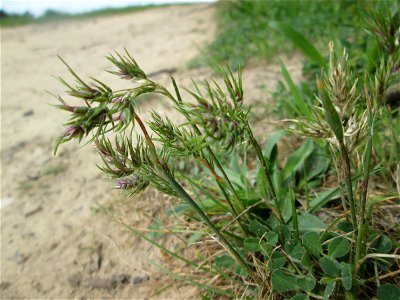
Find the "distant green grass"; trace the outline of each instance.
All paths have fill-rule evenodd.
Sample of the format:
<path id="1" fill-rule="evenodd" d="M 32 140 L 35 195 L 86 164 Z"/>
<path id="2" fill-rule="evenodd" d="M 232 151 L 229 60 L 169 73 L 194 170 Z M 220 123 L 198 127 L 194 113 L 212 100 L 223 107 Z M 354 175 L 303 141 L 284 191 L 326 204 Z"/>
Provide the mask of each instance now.
<path id="1" fill-rule="evenodd" d="M 152 8 L 168 6 L 169 5 L 146 5 L 144 6 L 133 6 L 121 8 L 108 8 L 104 9 L 96 10 L 89 12 L 82 13 L 76 14 L 64 13 L 52 10 L 48 10 L 43 16 L 35 18 L 31 15 L 27 14 L 21 15 L 16 15 L 0 16 L 0 27 L 10 27 L 23 25 L 30 24 L 37 24 L 46 22 L 57 21 L 72 20 L 89 18 L 121 14 L 125 14 L 150 9 Z"/>
<path id="2" fill-rule="evenodd" d="M 290 53 L 295 47 L 281 34 L 269 26 L 271 21 L 283 22 L 299 31 L 313 42 L 318 49 L 327 49 L 327 44 L 330 39 L 335 39 L 335 44 L 349 48 L 355 44 L 365 45 L 364 35 L 358 35 L 363 25 L 362 14 L 367 6 L 376 7 L 382 5 L 383 1 L 318 1 L 314 0 L 292 1 L 219 1 L 216 13 L 218 31 L 215 40 L 209 45 L 202 49 L 202 56 L 191 63 L 192 66 L 214 63 L 226 63 L 232 66 L 247 63 L 250 59 L 274 61 L 281 53 Z M 394 5 L 397 1 L 391 1 Z"/>

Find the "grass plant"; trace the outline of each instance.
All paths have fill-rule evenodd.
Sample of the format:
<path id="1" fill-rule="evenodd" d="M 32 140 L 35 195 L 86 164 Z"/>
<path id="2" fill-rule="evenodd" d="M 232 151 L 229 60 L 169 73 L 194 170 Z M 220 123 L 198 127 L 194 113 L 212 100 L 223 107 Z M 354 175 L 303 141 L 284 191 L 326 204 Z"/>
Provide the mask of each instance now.
<path id="1" fill-rule="evenodd" d="M 56 96 L 60 103 L 57 107 L 71 114 L 65 131 L 57 140 L 55 151 L 65 142 L 86 139 L 95 145 L 103 161 L 99 168 L 115 181 L 115 187 L 135 196 L 149 186 L 180 200 L 171 209 L 173 215 L 190 223 L 186 238 L 199 242 L 201 247 L 211 242 L 214 247 L 212 253 L 199 251 L 197 257 L 184 257 L 180 249 L 170 250 L 146 234 L 121 222 L 131 231 L 196 270 L 211 274 L 219 283 L 204 283 L 158 266 L 168 274 L 203 289 L 205 299 L 225 298 L 268 299 L 396 299 L 400 298 L 399 279 L 399 243 L 389 229 L 378 226 L 374 214 L 387 204 L 398 208 L 398 193 L 376 200 L 368 186 L 374 173 L 391 171 L 383 170 L 379 160 L 376 129 L 387 122 L 383 97 L 392 82 L 398 80 L 399 61 L 399 33 L 397 19 L 388 14 L 375 14 L 368 28 L 382 48 L 373 72 L 360 73 L 350 62 L 350 56 L 331 42 L 329 46 L 330 60 L 322 64 L 322 75 L 317 79 L 315 100 L 305 101 L 292 84 L 297 118 L 284 120 L 299 135 L 309 139 L 288 156 L 285 164 L 280 164 L 277 142 L 282 136 L 282 131 L 271 135 L 264 146 L 260 144 L 249 123 L 250 108 L 245 106 L 241 67 L 235 73 L 228 67 L 217 66 L 222 84 L 213 79 L 193 84 L 193 89 L 187 90 L 193 99 L 184 99 L 176 81 L 171 76 L 172 90 L 149 78 L 129 52 L 110 54 L 107 58 L 114 66 L 112 74 L 133 82 L 133 87 L 116 91 L 104 83 L 92 78 L 92 84 L 87 83 L 62 59 L 75 81 L 75 86 L 59 78 L 68 95 L 79 100 L 82 105 L 72 106 L 60 96 Z M 145 94 L 159 94 L 172 104 L 186 121 L 177 123 L 155 111 L 145 122 L 138 111 L 137 100 Z M 337 180 L 330 189 L 314 194 L 329 168 L 332 160 Z M 330 213 L 323 208 L 328 203 L 336 206 L 335 212 L 322 221 L 321 212 Z M 196 171 L 179 167 L 180 162 L 197 166 Z M 303 52 L 310 48 L 311 42 L 303 42 Z M 293 29 L 285 27 L 286 34 L 293 35 Z M 398 158 L 392 156 L 392 163 L 399 165 Z M 184 228 L 176 222 L 176 233 Z M 286 72 L 285 77 L 289 83 L 290 74 Z"/>

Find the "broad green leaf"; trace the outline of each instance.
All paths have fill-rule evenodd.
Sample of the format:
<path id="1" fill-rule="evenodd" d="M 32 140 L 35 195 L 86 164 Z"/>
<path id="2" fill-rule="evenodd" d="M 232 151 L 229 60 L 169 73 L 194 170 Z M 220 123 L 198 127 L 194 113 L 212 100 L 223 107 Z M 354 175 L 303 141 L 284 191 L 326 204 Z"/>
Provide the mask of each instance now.
<path id="1" fill-rule="evenodd" d="M 294 198 L 295 196 L 293 192 L 289 190 L 285 189 L 286 190 L 280 190 L 279 196 L 278 197 L 280 200 L 279 206 L 282 214 L 283 220 L 284 218 L 285 223 L 289 221 L 291 219 L 293 210 L 292 209 L 292 204 L 295 199 Z"/>
<path id="2" fill-rule="evenodd" d="M 352 287 L 352 278 L 351 267 L 349 264 L 342 262 L 340 264 L 342 276 L 342 283 L 344 287 L 346 290 L 350 290 Z"/>
<path id="3" fill-rule="evenodd" d="M 317 256 L 321 254 L 322 254 L 322 247 L 319 235 L 317 232 L 309 232 L 305 234 L 304 233 L 302 240 L 303 244 L 312 254 Z"/>
<path id="4" fill-rule="evenodd" d="M 270 231 L 264 235 L 263 240 L 264 242 L 264 239 L 267 243 L 268 244 L 272 246 L 275 246 L 278 241 L 279 236 L 278 235 L 276 232 Z"/>
<path id="5" fill-rule="evenodd" d="M 308 107 L 309 106 L 307 102 L 302 98 L 299 91 L 293 81 L 286 67 L 282 61 L 281 60 L 279 61 L 280 65 L 281 72 L 292 94 L 294 102 L 294 109 L 297 113 L 298 115 L 307 117 L 311 117 L 312 115 Z"/>
<path id="6" fill-rule="evenodd" d="M 308 275 L 301 277 L 297 277 L 297 283 L 300 288 L 304 291 L 306 292 L 310 292 L 315 288 L 316 284 L 316 280 L 313 275 L 309 274 Z"/>
<path id="7" fill-rule="evenodd" d="M 353 229 L 351 222 L 350 222 L 346 220 L 343 221 L 339 223 L 338 223 L 336 227 L 340 230 L 346 233 L 348 233 L 352 231 Z"/>
<path id="8" fill-rule="evenodd" d="M 259 237 L 263 236 L 267 231 L 268 233 L 268 228 L 264 225 L 262 224 L 258 221 L 254 219 L 250 221 L 249 227 L 249 231 L 253 233 Z"/>
<path id="9" fill-rule="evenodd" d="M 248 275 L 246 271 L 241 265 L 237 264 L 236 264 L 233 270 L 234 273 L 238 275 L 243 277 L 247 277 Z"/>
<path id="10" fill-rule="evenodd" d="M 302 265 L 305 269 L 310 270 L 312 269 L 312 264 L 310 256 L 308 253 L 306 253 L 302 256 L 301 261 Z"/>
<path id="11" fill-rule="evenodd" d="M 336 282 L 334 281 L 332 281 L 328 283 L 325 288 L 324 292 L 323 297 L 325 300 L 329 299 L 329 298 L 333 292 L 334 291 Z"/>
<path id="12" fill-rule="evenodd" d="M 298 288 L 298 287 L 295 276 L 285 273 L 279 270 L 275 270 L 272 274 L 272 287 L 273 287 L 275 291 L 280 292 L 280 293 L 289 291 Z"/>
<path id="13" fill-rule="evenodd" d="M 303 211 L 298 215 L 299 231 L 304 233 L 305 232 L 311 231 L 320 232 L 324 231 L 327 227 L 327 224 L 326 224 L 320 219 L 314 215 L 311 214 Z"/>
<path id="14" fill-rule="evenodd" d="M 281 225 L 280 228 L 280 234 L 284 243 L 290 239 L 291 239 L 291 230 L 288 225 Z"/>
<path id="15" fill-rule="evenodd" d="M 268 268 L 272 270 L 281 268 L 282 267 L 286 264 L 286 258 L 284 254 L 280 252 L 274 252 L 270 258 L 268 262 Z"/>
<path id="16" fill-rule="evenodd" d="M 377 290 L 377 295 L 379 300 L 396 300 L 400 299 L 400 287 L 398 287 L 393 284 L 386 284 L 379 286 Z"/>
<path id="17" fill-rule="evenodd" d="M 215 264 L 216 266 L 222 268 L 220 267 L 226 268 L 228 269 L 232 267 L 236 264 L 235 259 L 228 255 L 223 255 L 219 257 L 216 257 L 215 260 Z"/>
<path id="18" fill-rule="evenodd" d="M 339 275 L 339 271 L 338 267 L 339 263 L 333 258 L 326 256 L 328 257 L 322 257 L 319 261 L 320 266 L 324 273 L 332 277 L 336 277 Z"/>
<path id="19" fill-rule="evenodd" d="M 342 237 L 340 237 L 333 239 L 328 245 L 328 255 L 334 258 L 342 257 L 349 253 L 350 249 L 350 244 L 348 240 Z"/>
<path id="20" fill-rule="evenodd" d="M 383 235 L 379 236 L 381 237 L 376 237 L 379 235 L 375 234 L 369 237 L 369 240 L 373 242 L 371 243 L 370 247 L 370 251 L 377 253 L 381 253 L 385 254 L 389 252 L 392 248 L 392 243 L 390 239 L 387 236 Z"/>
<path id="21" fill-rule="evenodd" d="M 272 21 L 269 25 L 273 28 L 283 33 L 300 51 L 312 61 L 316 63 L 322 67 L 322 68 L 327 69 L 327 62 L 316 48 L 312 45 L 308 39 L 299 32 L 288 25 L 281 22 Z"/>
<path id="22" fill-rule="evenodd" d="M 305 251 L 300 241 L 294 240 L 293 239 L 288 241 L 285 244 L 285 250 L 287 254 L 291 257 L 296 259 L 301 260 L 302 256 L 304 255 Z"/>
<path id="23" fill-rule="evenodd" d="M 256 252 L 260 250 L 260 239 L 251 237 L 244 240 L 244 249 L 247 251 L 252 252 Z"/>
<path id="24" fill-rule="evenodd" d="M 260 249 L 262 253 L 263 254 L 268 257 L 272 255 L 272 254 L 274 247 L 268 244 L 267 242 L 263 241 L 260 244 Z"/>
<path id="25" fill-rule="evenodd" d="M 306 159 L 312 152 L 314 148 L 314 144 L 313 144 L 312 140 L 306 140 L 302 145 L 302 146 L 292 153 L 288 158 L 286 162 L 285 166 L 283 170 L 283 178 L 284 182 L 286 180 L 300 168 L 304 163 Z"/>

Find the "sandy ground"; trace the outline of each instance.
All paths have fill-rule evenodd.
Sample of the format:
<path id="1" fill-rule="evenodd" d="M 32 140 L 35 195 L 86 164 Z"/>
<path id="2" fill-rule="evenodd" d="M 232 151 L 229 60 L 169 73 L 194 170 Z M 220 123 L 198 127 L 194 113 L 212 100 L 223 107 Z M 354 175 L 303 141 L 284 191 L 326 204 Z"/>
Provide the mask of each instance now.
<path id="1" fill-rule="evenodd" d="M 95 213 L 98 204 L 115 209 L 133 226 L 142 230 L 148 226 L 150 217 L 168 205 L 169 201 L 151 189 L 136 199 L 127 199 L 116 191 L 95 166 L 99 161 L 93 148 L 71 143 L 61 147 L 56 158 L 52 154 L 55 138 L 63 132 L 62 122 L 66 121 L 67 115 L 49 106 L 56 101 L 44 91 L 62 94 L 64 89 L 51 75 L 61 75 L 70 80 L 65 68 L 56 57 L 58 53 L 85 78 L 92 76 L 104 81 L 115 88 L 121 87 L 121 80 L 101 70 L 112 68 L 104 57 L 109 51 L 128 49 L 147 73 L 154 73 L 153 79 L 168 84 L 168 73 L 158 71 L 172 68 L 177 81 L 189 86 L 189 76 L 199 79 L 207 77 L 211 71 L 206 69 L 188 70 L 186 66 L 189 60 L 198 55 L 198 47 L 212 40 L 215 30 L 213 18 L 214 7 L 206 5 L 159 8 L 124 15 L 74 21 L 1 29 L 1 271 L 1 299 L 14 299 L 126 298 L 133 299 L 153 298 L 186 299 L 196 294 L 196 289 L 168 281 L 146 258 L 165 264 L 168 259 L 157 249 L 132 235 L 120 225 L 103 214 Z M 244 89 L 252 104 L 265 102 L 279 78 L 277 66 L 258 66 L 244 70 Z M 144 112 L 151 108 L 170 113 L 170 108 L 163 102 L 149 99 L 142 108 Z M 302 71 L 298 60 L 292 59 L 286 64 L 295 77 Z M 260 125 L 262 135 L 271 130 Z M 120 280 L 116 287 L 112 285 L 112 278 Z M 165 240 L 168 245 L 173 248 L 173 241 Z"/>

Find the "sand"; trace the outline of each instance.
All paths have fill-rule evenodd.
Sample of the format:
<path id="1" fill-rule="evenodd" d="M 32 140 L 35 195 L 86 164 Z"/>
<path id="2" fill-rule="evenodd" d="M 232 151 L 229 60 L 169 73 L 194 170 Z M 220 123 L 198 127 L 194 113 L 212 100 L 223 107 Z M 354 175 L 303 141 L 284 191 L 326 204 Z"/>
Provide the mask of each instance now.
<path id="1" fill-rule="evenodd" d="M 168 71 L 172 71 L 179 82 L 188 87 L 190 76 L 201 80 L 211 73 L 207 68 L 191 70 L 187 68 L 188 62 L 199 53 L 199 48 L 212 40 L 216 30 L 213 18 L 214 7 L 209 5 L 194 5 L 158 8 L 123 15 L 1 29 L 1 267 L 1 299 L 68 299 L 72 298 L 187 299 L 196 295 L 196 289 L 172 281 L 148 262 L 147 257 L 163 265 L 170 263 L 163 253 L 130 233 L 123 227 L 98 210 L 99 205 L 114 209 L 131 225 L 140 229 L 146 229 L 150 221 L 149 217 L 169 206 L 171 200 L 150 189 L 135 199 L 128 199 L 117 191 L 96 166 L 100 161 L 92 146 L 80 147 L 76 142 L 61 146 L 58 156 L 52 154 L 55 139 L 64 131 L 62 124 L 68 116 L 50 105 L 57 103 L 46 91 L 63 95 L 64 87 L 50 75 L 60 75 L 71 80 L 57 55 L 62 56 L 84 79 L 93 76 L 116 88 L 128 84 L 103 71 L 112 67 L 104 57 L 110 51 L 128 49 L 146 72 L 154 74 L 152 78 L 170 87 Z M 263 104 L 270 96 L 279 77 L 278 66 L 259 65 L 244 70 L 244 87 L 251 104 Z M 150 109 L 173 114 L 168 104 L 158 99 L 147 99 L 141 110 L 145 116 Z M 287 65 L 296 78 L 301 73 L 301 64 L 297 58 L 289 59 Z M 258 132 L 264 135 L 273 129 L 260 122 Z M 173 248 L 173 240 L 165 239 L 166 244 Z"/>

